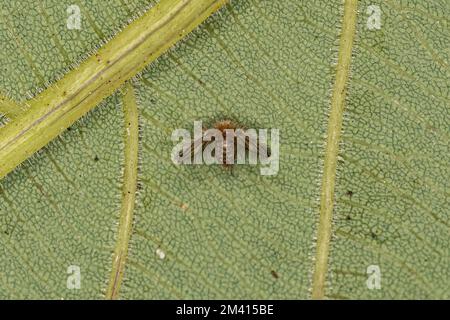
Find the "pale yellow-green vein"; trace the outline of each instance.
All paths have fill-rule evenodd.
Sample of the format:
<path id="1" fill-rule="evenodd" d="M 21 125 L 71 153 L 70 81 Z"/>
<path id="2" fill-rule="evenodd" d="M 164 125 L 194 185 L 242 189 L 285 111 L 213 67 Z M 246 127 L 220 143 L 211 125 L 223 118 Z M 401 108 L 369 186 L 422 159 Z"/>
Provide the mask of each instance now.
<path id="1" fill-rule="evenodd" d="M 320 199 L 320 210 L 315 259 L 312 282 L 312 299 L 322 299 L 325 295 L 326 276 L 328 271 L 329 250 L 332 231 L 332 218 L 334 202 L 334 195 L 337 163 L 345 102 L 350 71 L 350 66 L 352 55 L 352 49 L 356 30 L 357 14 L 357 0 L 346 0 L 344 6 L 344 13 L 339 44 L 338 62 L 336 68 L 336 76 L 332 94 L 327 136 Z"/>
<path id="2" fill-rule="evenodd" d="M 119 224 L 117 233 L 116 246 L 114 252 L 112 266 L 106 296 L 109 299 L 116 299 L 118 296 L 123 277 L 128 251 L 129 242 L 132 230 L 134 208 L 135 204 L 137 186 L 139 137 L 138 112 L 133 86 L 129 83 L 124 86 L 123 105 L 123 110 L 125 117 L 125 155 L 122 194 L 122 198 Z"/>

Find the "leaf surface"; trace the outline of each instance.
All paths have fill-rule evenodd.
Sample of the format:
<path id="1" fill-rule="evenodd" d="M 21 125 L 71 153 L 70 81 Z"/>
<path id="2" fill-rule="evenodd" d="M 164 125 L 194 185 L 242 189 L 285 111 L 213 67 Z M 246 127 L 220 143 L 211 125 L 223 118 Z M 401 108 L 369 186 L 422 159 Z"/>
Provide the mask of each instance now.
<path id="1" fill-rule="evenodd" d="M 421 3 L 410 1 L 278 1 L 234 0 L 139 74 L 0 181 L 0 298 L 124 298 L 170 299 L 177 298 L 254 298 L 275 299 L 332 298 L 447 298 L 450 278 L 449 223 L 450 126 L 449 95 L 449 5 L 446 0 Z M 68 72 L 76 76 L 82 62 L 119 34 L 130 22 L 154 7 L 156 1 L 78 1 L 82 16 L 82 30 L 68 30 L 66 25 L 68 1 L 2 2 L 0 30 L 2 76 L 0 80 L 0 111 L 4 116 L 2 130 L 21 121 L 22 112 Z M 261 176 L 257 166 L 238 166 L 228 171 L 219 166 L 175 166 L 169 158 L 173 147 L 171 132 L 179 127 L 191 130 L 195 120 L 203 120 L 207 126 L 221 119 L 232 119 L 249 128 L 280 128 L 280 170 L 276 176 Z M 367 28 L 374 4 L 381 9 L 381 29 Z M 81 289 L 68 289 L 72 266 L 80 267 Z M 370 289 L 371 272 L 375 268 L 381 272 L 381 289 Z"/>

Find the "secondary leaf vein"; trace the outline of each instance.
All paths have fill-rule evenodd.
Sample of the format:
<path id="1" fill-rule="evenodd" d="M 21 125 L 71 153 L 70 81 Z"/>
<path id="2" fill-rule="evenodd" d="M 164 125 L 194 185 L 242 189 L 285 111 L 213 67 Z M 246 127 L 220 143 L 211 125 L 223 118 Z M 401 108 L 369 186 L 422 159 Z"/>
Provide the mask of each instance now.
<path id="1" fill-rule="evenodd" d="M 326 276 L 328 269 L 328 259 L 332 229 L 332 216 L 333 210 L 337 160 L 339 151 L 339 144 L 340 140 L 347 87 L 347 83 L 349 78 L 353 44 L 356 30 L 357 14 L 357 0 L 346 0 L 344 7 L 344 11 L 343 22 L 339 45 L 338 62 L 336 68 L 336 76 L 331 99 L 331 107 L 329 119 L 324 164 L 320 200 L 320 207 L 319 224 L 317 234 L 317 242 L 312 282 L 312 299 L 323 299 L 325 294 L 325 286 Z"/>

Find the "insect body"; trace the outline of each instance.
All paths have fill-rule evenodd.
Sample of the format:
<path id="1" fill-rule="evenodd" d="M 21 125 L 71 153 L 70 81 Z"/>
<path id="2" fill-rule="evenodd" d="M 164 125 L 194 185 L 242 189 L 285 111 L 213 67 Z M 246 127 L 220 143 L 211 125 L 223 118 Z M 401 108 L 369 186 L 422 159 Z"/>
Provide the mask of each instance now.
<path id="1" fill-rule="evenodd" d="M 201 128 L 201 135 L 197 135 L 192 142 L 185 146 L 180 152 L 181 163 L 190 162 L 192 156 L 195 164 L 201 163 L 202 153 L 205 163 L 210 164 L 214 162 L 220 164 L 225 168 L 229 168 L 235 164 L 244 164 L 248 154 L 250 164 L 256 164 L 258 154 L 265 159 L 271 155 L 265 144 L 258 142 L 258 137 L 254 129 L 247 130 L 231 120 L 225 119 L 215 123 L 212 128 Z M 214 155 L 211 157 L 207 156 Z"/>

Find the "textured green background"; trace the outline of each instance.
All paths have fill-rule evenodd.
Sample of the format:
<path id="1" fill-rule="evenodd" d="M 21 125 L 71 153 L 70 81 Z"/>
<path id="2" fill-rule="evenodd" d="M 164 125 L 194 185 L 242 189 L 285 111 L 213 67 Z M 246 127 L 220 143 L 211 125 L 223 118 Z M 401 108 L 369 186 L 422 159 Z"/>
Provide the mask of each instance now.
<path id="1" fill-rule="evenodd" d="M 120 298 L 308 298 L 310 294 L 326 131 L 343 8 L 341 1 L 279 1 L 235 0 L 135 79 L 141 126 L 140 179 L 134 228 Z M 341 146 L 326 298 L 450 298 L 449 188 L 450 162 L 449 60 L 450 52 L 449 1 L 361 1 Z M 123 116 L 119 94 L 115 94 L 0 183 L 0 298 L 103 298 L 107 286 L 118 221 L 123 165 Z M 128 20 L 155 1 L 5 1 L 1 3 L 0 44 L 0 91 L 21 102 L 51 83 L 118 31 Z M 280 172 L 275 177 L 261 177 L 256 167 L 240 166 L 230 172 L 214 166 L 175 167 L 170 160 L 171 132 L 176 128 L 191 128 L 195 119 L 211 123 L 220 118 L 233 118 L 249 127 L 281 129 Z M 80 6 L 83 15 L 82 30 L 66 30 L 66 7 L 72 3 Z M 382 10 L 382 30 L 367 30 L 366 6 L 378 3 Z M 79 265 L 82 273 L 81 290 L 66 289 L 67 266 Z M 366 268 L 370 265 L 381 266 L 382 290 L 368 290 Z M 155 252 L 159 248 L 167 254 L 164 260 L 159 259 Z"/>

